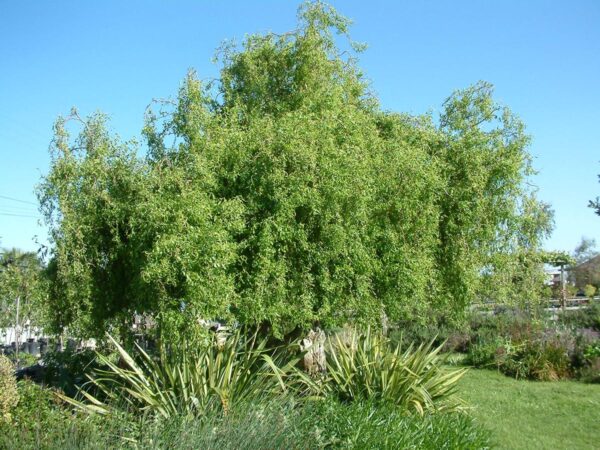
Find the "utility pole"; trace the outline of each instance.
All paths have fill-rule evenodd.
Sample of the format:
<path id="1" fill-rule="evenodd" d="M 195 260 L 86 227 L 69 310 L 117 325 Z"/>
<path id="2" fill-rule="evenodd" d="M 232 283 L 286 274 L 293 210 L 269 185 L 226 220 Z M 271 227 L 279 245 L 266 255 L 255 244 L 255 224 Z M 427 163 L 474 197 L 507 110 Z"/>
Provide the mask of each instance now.
<path id="1" fill-rule="evenodd" d="M 560 265 L 561 271 L 561 308 L 564 314 L 564 312 L 566 308 L 566 293 L 567 295 L 566 288 L 566 280 L 564 274 L 564 263 Z"/>
<path id="2" fill-rule="evenodd" d="M 16 347 L 15 351 L 17 364 L 19 364 L 19 349 L 20 345 L 19 340 L 19 323 L 20 301 L 20 296 L 17 296 L 16 303 L 16 310 L 15 331 L 15 341 Z"/>

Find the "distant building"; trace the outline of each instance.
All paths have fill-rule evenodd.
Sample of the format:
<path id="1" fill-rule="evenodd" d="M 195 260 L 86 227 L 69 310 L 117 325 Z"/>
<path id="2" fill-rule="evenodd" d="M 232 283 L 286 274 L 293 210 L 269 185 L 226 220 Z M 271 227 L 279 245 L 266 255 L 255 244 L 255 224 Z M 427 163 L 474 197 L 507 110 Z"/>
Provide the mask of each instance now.
<path id="1" fill-rule="evenodd" d="M 589 284 L 598 287 L 600 286 L 600 255 L 598 255 L 573 267 L 569 272 L 569 280 L 579 288 L 582 288 Z"/>
<path id="2" fill-rule="evenodd" d="M 560 287 L 561 281 L 561 274 L 560 269 L 554 268 L 556 267 L 550 267 L 552 268 L 548 268 L 545 270 L 546 276 L 545 286 L 556 287 Z M 567 277 L 566 273 L 565 272 L 565 277 Z"/>

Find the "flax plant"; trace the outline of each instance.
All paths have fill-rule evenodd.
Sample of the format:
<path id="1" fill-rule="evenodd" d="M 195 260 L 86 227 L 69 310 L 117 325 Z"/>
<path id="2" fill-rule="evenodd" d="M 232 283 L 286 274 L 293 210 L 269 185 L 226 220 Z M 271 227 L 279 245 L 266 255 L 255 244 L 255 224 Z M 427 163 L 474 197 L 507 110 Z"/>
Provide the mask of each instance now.
<path id="1" fill-rule="evenodd" d="M 464 375 L 466 369 L 454 370 L 446 370 L 442 367 L 443 359 L 440 354 L 442 346 L 436 347 L 431 343 L 415 347 L 411 345 L 405 348 L 401 344 L 393 345 L 381 334 L 368 329 L 364 334 L 354 333 L 349 336 L 335 335 L 329 338 L 327 360 L 327 374 L 325 382 L 319 385 L 319 381 L 307 382 L 313 388 L 334 396 L 343 401 L 356 401 L 371 400 L 389 402 L 407 411 L 415 411 L 422 415 L 427 411 L 454 411 L 462 409 L 462 401 L 454 396 L 458 380 Z"/>
<path id="2" fill-rule="evenodd" d="M 92 413 L 111 414 L 124 406 L 139 413 L 165 419 L 176 417 L 202 417 L 210 411 L 220 411 L 226 415 L 237 403 L 276 394 L 285 393 L 287 389 L 283 381 L 284 368 L 279 368 L 274 359 L 265 339 L 260 339 L 255 335 L 248 337 L 241 331 L 237 331 L 223 341 L 215 339 L 211 345 L 194 349 L 185 347 L 176 353 L 163 348 L 155 358 L 136 345 L 135 355 L 127 351 L 113 338 L 108 336 L 120 356 L 120 362 L 116 364 L 103 354 L 97 354 L 99 362 L 107 368 L 88 375 L 89 383 L 100 395 L 92 395 L 88 389 L 80 389 L 81 400 L 60 396 L 64 400 L 80 409 Z"/>

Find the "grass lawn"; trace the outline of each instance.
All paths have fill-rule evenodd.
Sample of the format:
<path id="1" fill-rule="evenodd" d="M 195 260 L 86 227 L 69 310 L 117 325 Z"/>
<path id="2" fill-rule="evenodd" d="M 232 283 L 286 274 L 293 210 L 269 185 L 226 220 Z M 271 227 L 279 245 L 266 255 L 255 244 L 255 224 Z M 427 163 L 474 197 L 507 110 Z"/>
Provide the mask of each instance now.
<path id="1" fill-rule="evenodd" d="M 460 382 L 460 396 L 473 407 L 472 416 L 485 427 L 492 431 L 493 444 L 499 448 L 510 449 L 600 449 L 600 385 L 586 384 L 572 381 L 558 382 L 546 382 L 518 381 L 491 370 L 481 370 L 471 369 Z"/>

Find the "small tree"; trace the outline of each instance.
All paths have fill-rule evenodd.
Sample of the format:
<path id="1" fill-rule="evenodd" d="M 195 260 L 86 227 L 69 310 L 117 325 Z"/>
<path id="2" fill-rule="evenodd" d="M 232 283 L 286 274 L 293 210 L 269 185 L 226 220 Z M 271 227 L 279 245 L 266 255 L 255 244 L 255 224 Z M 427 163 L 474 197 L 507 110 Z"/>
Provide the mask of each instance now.
<path id="1" fill-rule="evenodd" d="M 43 272 L 43 265 L 35 253 L 22 251 L 14 249 L 5 249 L 0 256 L 0 327 L 14 327 L 17 348 L 21 340 L 21 335 L 24 325 L 28 323 L 32 326 L 42 326 L 45 317 L 46 283 Z"/>

